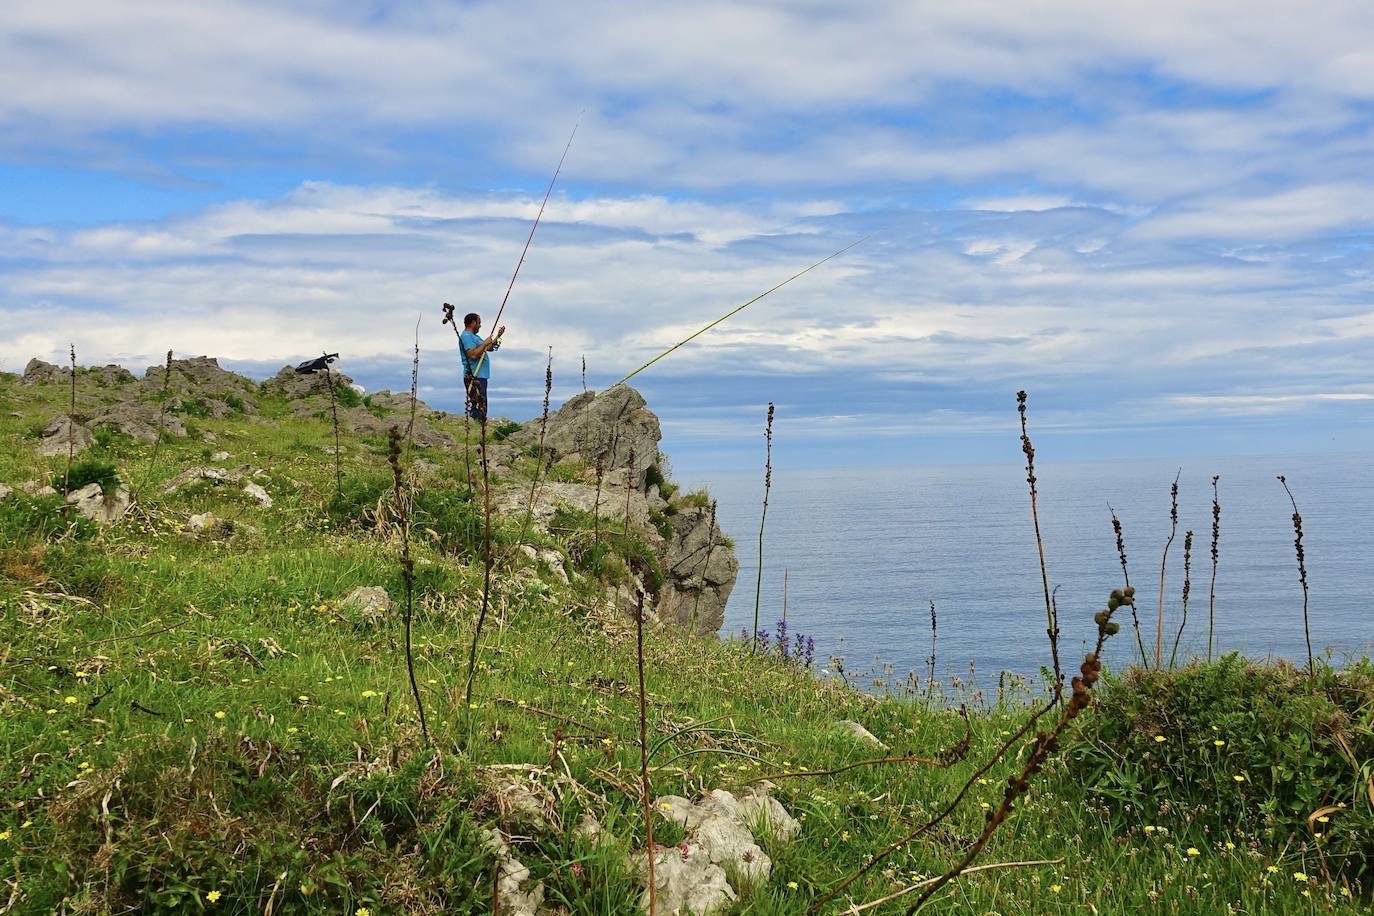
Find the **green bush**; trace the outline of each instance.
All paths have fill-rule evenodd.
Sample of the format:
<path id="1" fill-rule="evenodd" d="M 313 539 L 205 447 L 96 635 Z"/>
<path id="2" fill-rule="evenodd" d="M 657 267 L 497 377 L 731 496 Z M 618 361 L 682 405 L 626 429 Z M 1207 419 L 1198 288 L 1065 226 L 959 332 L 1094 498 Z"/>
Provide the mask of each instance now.
<path id="1" fill-rule="evenodd" d="M 502 441 L 524 428 L 521 423 L 507 420 L 497 424 L 492 433 L 494 441 Z"/>
<path id="2" fill-rule="evenodd" d="M 210 416 L 210 406 L 202 396 L 194 399 L 182 399 L 172 412 L 188 417 L 193 417 L 199 419 L 204 419 Z"/>
<path id="3" fill-rule="evenodd" d="M 1243 829 L 1275 846 L 1307 844 L 1352 879 L 1368 873 L 1374 861 L 1374 671 L 1368 660 L 1340 671 L 1322 666 L 1313 679 L 1288 664 L 1257 664 L 1232 653 L 1213 663 L 1196 663 L 1176 671 L 1129 670 L 1123 679 L 1107 681 L 1098 709 L 1076 733 L 1068 751 L 1085 785 L 1124 815 L 1143 818 L 1147 824 L 1165 817 L 1213 831 Z"/>
<path id="4" fill-rule="evenodd" d="M 59 495 L 31 497 L 21 493 L 16 493 L 0 502 L 0 542 L 16 544 L 30 540 L 43 541 L 49 540 L 70 529 L 77 537 L 83 539 L 93 536 L 97 529 L 96 524 L 83 516 L 68 512 L 64 498 Z"/>
<path id="5" fill-rule="evenodd" d="M 72 463 L 69 479 L 65 469 L 55 475 L 51 485 L 61 493 L 65 485 L 69 494 L 91 483 L 100 483 L 102 493 L 111 493 L 118 485 L 118 472 L 113 464 L 93 459 L 88 459 Z"/>
<path id="6" fill-rule="evenodd" d="M 363 397 L 354 389 L 348 385 L 342 384 L 336 380 L 334 384 L 335 398 L 338 406 L 345 408 L 352 408 L 363 404 Z"/>
<path id="7" fill-rule="evenodd" d="M 223 399 L 224 403 L 232 410 L 239 413 L 244 413 L 246 405 L 243 399 L 236 395 L 230 394 Z"/>
<path id="8" fill-rule="evenodd" d="M 662 493 L 662 488 L 667 482 L 660 466 L 656 463 L 649 466 L 646 470 L 644 487 L 646 494 L 651 487 L 658 486 L 660 489 L 660 493 Z"/>
<path id="9" fill-rule="evenodd" d="M 697 490 L 683 495 L 676 500 L 674 504 L 676 511 L 680 511 L 684 508 L 692 507 L 705 509 L 710 507 L 711 499 L 709 493 L 705 490 Z"/>

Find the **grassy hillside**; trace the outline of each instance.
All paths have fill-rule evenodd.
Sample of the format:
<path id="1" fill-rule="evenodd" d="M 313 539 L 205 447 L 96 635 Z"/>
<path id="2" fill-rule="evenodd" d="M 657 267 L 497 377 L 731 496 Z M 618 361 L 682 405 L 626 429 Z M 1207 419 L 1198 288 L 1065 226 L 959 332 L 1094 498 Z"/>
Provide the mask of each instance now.
<path id="1" fill-rule="evenodd" d="M 643 846 L 635 627 L 606 601 L 606 582 L 642 547 L 623 540 L 591 552 L 577 524 L 524 538 L 574 558 L 569 586 L 515 550 L 521 519 L 497 518 L 495 586 L 471 704 L 463 702 L 467 653 L 481 592 L 480 501 L 469 491 L 462 447 L 405 455 L 415 499 L 415 666 L 432 742 L 424 746 L 407 678 L 399 610 L 376 619 L 339 605 L 355 586 L 383 586 L 394 600 L 404 596 L 385 442 L 377 437 L 345 441 L 343 497 L 335 496 L 330 422 L 261 393 L 255 415 L 182 416 L 190 435 L 154 446 L 104 434 L 80 459 L 111 464 L 137 491 L 133 509 L 104 529 L 66 512 L 62 498 L 13 494 L 0 502 L 0 912 L 485 913 L 492 910 L 493 857 L 481 830 L 502 825 L 518 858 L 544 886 L 547 913 L 633 913 L 642 885 L 626 854 Z M 1110 677 L 978 861 L 1063 860 L 966 876 L 941 889 L 926 913 L 1365 913 L 1371 865 L 1374 671 L 1323 671 L 1318 680 L 1233 659 L 1179 671 Z M 937 756 L 966 736 L 957 709 L 867 696 L 815 677 L 791 659 L 661 626 L 647 633 L 645 651 L 653 796 L 741 788 L 770 775 L 778 798 L 803 827 L 790 843 L 760 838 L 774 866 L 768 881 L 743 887 L 728 913 L 797 914 L 944 805 L 1027 719 L 1035 696 L 1012 696 L 970 713 L 968 753 L 945 768 L 909 763 L 855 766 L 835 775 L 794 777 L 886 755 Z M 978 834 L 1026 750 L 1024 740 L 980 778 L 951 817 L 853 882 L 825 912 L 846 912 L 948 868 Z M 0 376 L 0 483 L 60 482 L 67 459 L 38 457 L 38 433 L 68 397 L 59 383 L 25 387 Z M 163 483 L 196 465 L 252 466 L 275 504 L 267 509 L 235 487 L 206 485 L 163 495 Z M 241 525 L 227 541 L 182 537 L 189 515 L 208 512 Z M 515 810 L 503 785 L 515 780 L 538 803 L 539 815 Z M 879 752 L 836 725 L 856 719 L 892 748 Z M 669 847 L 684 840 L 681 828 L 656 814 L 655 841 Z M 574 829 L 589 813 L 616 839 L 601 844 Z M 1104 654 L 1109 669 L 1123 665 L 1130 647 L 1120 638 Z M 463 440 L 462 420 L 443 416 L 432 425 Z M 861 911 L 900 914 L 914 895 Z"/>

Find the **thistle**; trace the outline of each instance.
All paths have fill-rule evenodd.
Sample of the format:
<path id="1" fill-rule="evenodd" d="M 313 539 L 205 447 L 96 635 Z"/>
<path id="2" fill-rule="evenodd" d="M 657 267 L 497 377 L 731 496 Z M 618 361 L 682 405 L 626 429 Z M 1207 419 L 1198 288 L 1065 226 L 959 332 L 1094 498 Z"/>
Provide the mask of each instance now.
<path id="1" fill-rule="evenodd" d="M 394 424 L 388 431 L 389 463 L 392 471 L 393 487 L 402 539 L 401 569 L 405 592 L 404 635 L 406 666 L 412 692 L 416 705 L 424 743 L 428 747 L 429 741 L 425 713 L 414 671 L 412 637 L 414 578 L 414 561 L 410 554 L 410 533 L 409 500 L 403 488 L 403 474 L 401 464 L 401 434 Z"/>

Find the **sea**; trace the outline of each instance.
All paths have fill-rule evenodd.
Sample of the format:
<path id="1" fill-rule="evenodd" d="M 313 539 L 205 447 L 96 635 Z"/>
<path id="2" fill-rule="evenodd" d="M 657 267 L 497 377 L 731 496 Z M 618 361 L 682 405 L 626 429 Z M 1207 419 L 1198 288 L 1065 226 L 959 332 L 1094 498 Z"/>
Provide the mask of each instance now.
<path id="1" fill-rule="evenodd" d="M 927 681 L 931 651 L 931 601 L 936 607 L 936 680 L 992 694 L 1009 673 L 1034 682 L 1049 661 L 1043 588 L 1025 468 L 1009 464 L 774 471 L 764 534 L 762 584 L 757 589 L 762 472 L 696 474 L 717 500 L 720 525 L 735 543 L 741 571 L 726 610 L 722 636 L 739 638 L 753 626 L 757 590 L 760 623 L 774 641 L 786 600 L 787 631 L 815 640 L 814 670 L 873 692 L 907 693 Z M 1050 587 L 1055 590 L 1066 668 L 1075 668 L 1096 632 L 1093 616 L 1124 581 L 1110 517 L 1113 509 L 1122 524 L 1131 585 L 1135 585 L 1141 640 L 1154 658 L 1160 611 L 1160 566 L 1170 531 L 1170 485 L 1178 479 L 1177 529 L 1165 566 L 1162 653 L 1166 663 L 1179 633 L 1178 661 L 1206 656 L 1210 615 L 1213 654 L 1236 651 L 1254 659 L 1283 658 L 1305 664 L 1304 598 L 1294 543 L 1293 506 L 1276 475 L 1285 475 L 1301 514 L 1312 652 L 1339 665 L 1374 652 L 1374 471 L 1366 455 L 1189 458 L 1185 464 L 1159 459 L 1058 462 L 1037 467 L 1039 520 Z M 1103 652 L 1107 666 L 1121 669 L 1139 655 L 1129 608 L 1116 615 L 1123 628 Z M 1211 560 L 1213 474 L 1222 506 L 1214 598 Z M 1185 535 L 1194 532 L 1188 570 L 1185 574 Z M 1191 584 L 1185 625 L 1182 595 L 1186 579 Z"/>

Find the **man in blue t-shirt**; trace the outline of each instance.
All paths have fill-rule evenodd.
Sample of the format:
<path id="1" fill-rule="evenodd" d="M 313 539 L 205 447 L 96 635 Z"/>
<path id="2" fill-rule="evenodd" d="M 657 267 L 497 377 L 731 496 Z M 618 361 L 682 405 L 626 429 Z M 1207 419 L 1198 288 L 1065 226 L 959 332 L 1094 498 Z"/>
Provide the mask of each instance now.
<path id="1" fill-rule="evenodd" d="M 481 317 L 476 313 L 468 313 L 464 318 L 464 329 L 460 335 L 460 350 L 463 361 L 467 411 L 467 416 L 485 422 L 487 410 L 487 391 L 490 372 L 491 353 L 498 349 L 505 330 L 504 324 L 484 340 L 480 335 Z"/>

